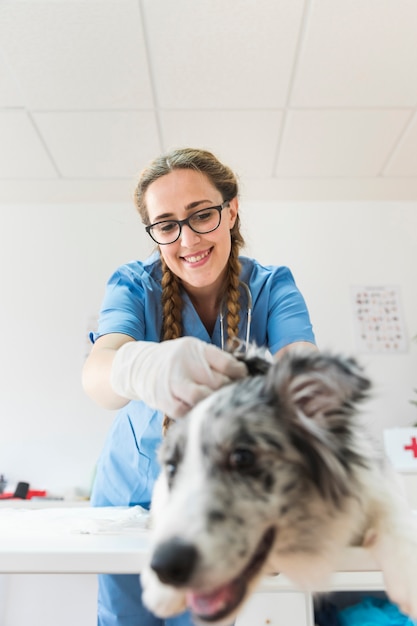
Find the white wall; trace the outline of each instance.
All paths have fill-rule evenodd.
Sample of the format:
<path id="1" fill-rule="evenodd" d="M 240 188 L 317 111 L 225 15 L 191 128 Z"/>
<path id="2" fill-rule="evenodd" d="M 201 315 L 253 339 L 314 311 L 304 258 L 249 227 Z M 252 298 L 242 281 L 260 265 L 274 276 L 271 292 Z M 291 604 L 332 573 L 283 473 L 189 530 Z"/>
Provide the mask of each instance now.
<path id="1" fill-rule="evenodd" d="M 0 205 L 0 260 L 1 294 L 0 321 L 2 332 L 0 368 L 0 473 L 5 473 L 11 483 L 21 480 L 30 482 L 31 486 L 65 494 L 76 488 L 88 493 L 97 457 L 114 414 L 99 409 L 82 393 L 80 375 L 87 348 L 87 332 L 90 320 L 97 314 L 107 278 L 117 265 L 133 258 L 143 258 L 152 248 L 134 208 L 128 203 L 119 205 Z M 394 284 L 400 286 L 408 336 L 417 335 L 417 204 L 260 204 L 242 202 L 242 217 L 249 253 L 264 262 L 290 266 L 309 306 L 320 347 L 355 353 L 352 312 L 350 302 L 350 286 L 356 284 Z M 417 419 L 417 411 L 409 402 L 417 383 L 417 347 L 417 343 L 402 355 L 360 356 L 375 382 L 375 398 L 369 405 L 369 420 L 376 434 L 389 425 L 408 425 Z"/>
<path id="2" fill-rule="evenodd" d="M 319 348 L 345 352 L 357 356 L 374 382 L 373 398 L 366 407 L 365 417 L 372 432 L 379 439 L 383 428 L 398 425 L 411 425 L 417 421 L 417 409 L 409 402 L 417 385 L 417 344 L 409 341 L 417 332 L 417 203 L 345 203 L 328 204 L 252 205 L 244 207 L 242 218 L 248 224 L 247 239 L 251 249 L 261 261 L 290 265 L 309 306 Z M 408 351 L 402 354 L 388 355 L 358 354 L 355 340 L 350 288 L 354 285 L 387 285 L 399 285 L 408 339 Z"/>
<path id="3" fill-rule="evenodd" d="M 151 249 L 134 208 L 127 204 L 118 206 L 97 205 L 2 206 L 0 210 L 0 256 L 1 292 L 0 322 L 2 333 L 0 368 L 0 469 L 11 482 L 22 480 L 29 482 L 33 487 L 68 493 L 75 487 L 84 491 L 89 491 L 96 460 L 114 414 L 97 408 L 81 389 L 81 370 L 88 347 L 87 332 L 99 308 L 108 276 L 119 263 L 148 254 Z"/>

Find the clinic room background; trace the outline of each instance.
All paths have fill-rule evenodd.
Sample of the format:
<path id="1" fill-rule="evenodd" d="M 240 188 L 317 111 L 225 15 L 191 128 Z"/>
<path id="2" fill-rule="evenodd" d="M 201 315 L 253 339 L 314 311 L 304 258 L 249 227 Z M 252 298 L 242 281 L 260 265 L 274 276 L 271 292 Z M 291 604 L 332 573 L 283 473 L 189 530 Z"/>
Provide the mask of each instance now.
<path id="1" fill-rule="evenodd" d="M 11 487 L 19 481 L 69 499 L 88 496 L 97 458 L 115 414 L 96 407 L 81 389 L 81 371 L 109 275 L 121 263 L 148 255 L 153 247 L 133 206 L 132 195 L 137 173 L 152 157 L 169 148 L 187 145 L 209 149 L 238 173 L 241 181 L 241 216 L 248 253 L 265 264 L 289 265 L 308 304 L 319 348 L 355 354 L 374 380 L 374 393 L 363 414 L 379 444 L 385 427 L 413 425 L 417 420 L 417 407 L 411 404 L 417 385 L 417 324 L 417 37 L 417 3 L 406 0 L 227 0 L 105 0 L 96 2 L 23 0 L 0 3 L 0 327 L 2 332 L 0 366 L 0 469 Z M 359 288 L 391 291 L 401 315 L 398 346 L 375 352 L 363 350 L 357 328 L 359 313 L 353 290 Z"/>
<path id="2" fill-rule="evenodd" d="M 72 497 L 88 494 L 97 458 L 114 413 L 97 408 L 81 389 L 81 368 L 88 349 L 88 330 L 93 328 L 108 276 L 119 263 L 147 255 L 153 247 L 131 202 L 120 204 L 2 205 L 0 209 L 2 306 L 0 316 L 3 331 L 1 367 L 0 459 L 11 481 L 27 481 L 37 488 Z M 376 438 L 380 438 L 384 427 L 411 426 L 416 420 L 416 409 L 409 401 L 417 384 L 417 345 L 409 341 L 417 329 L 416 262 L 417 240 L 417 203 L 278 203 L 246 202 L 242 199 L 241 214 L 247 246 L 246 253 L 258 257 L 260 262 L 289 265 L 309 305 L 319 348 L 356 354 L 367 369 L 375 384 L 372 400 L 367 404 L 365 416 Z M 407 349 L 397 353 L 358 353 L 351 287 L 358 285 L 394 285 L 400 294 Z"/>

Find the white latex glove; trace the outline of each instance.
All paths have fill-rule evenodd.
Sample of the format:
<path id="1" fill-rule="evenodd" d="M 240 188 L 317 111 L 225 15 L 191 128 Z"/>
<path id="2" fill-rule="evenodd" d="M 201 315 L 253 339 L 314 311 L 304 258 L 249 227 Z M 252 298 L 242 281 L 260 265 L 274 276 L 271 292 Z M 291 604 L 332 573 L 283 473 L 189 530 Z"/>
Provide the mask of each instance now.
<path id="1" fill-rule="evenodd" d="M 111 376 L 111 384 L 114 391 L 120 396 L 135 400 L 142 400 L 151 407 L 159 410 L 173 418 L 182 416 L 199 401 L 208 396 L 211 392 L 232 381 L 247 376 L 246 366 L 229 353 L 193 337 L 182 337 L 160 343 L 139 341 L 125 343 L 117 351 L 112 365 Z"/>

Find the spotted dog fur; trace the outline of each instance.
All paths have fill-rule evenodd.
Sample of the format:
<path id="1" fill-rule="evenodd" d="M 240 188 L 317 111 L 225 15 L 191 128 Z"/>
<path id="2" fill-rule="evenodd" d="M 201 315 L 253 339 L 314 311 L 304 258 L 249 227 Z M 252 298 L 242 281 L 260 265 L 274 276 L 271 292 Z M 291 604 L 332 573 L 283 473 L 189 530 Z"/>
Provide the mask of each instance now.
<path id="1" fill-rule="evenodd" d="M 371 383 L 353 359 L 310 351 L 306 353 L 289 353 L 275 364 L 256 358 L 249 361 L 252 376 L 224 387 L 200 403 L 184 418 L 171 427 L 160 451 L 162 472 L 155 489 L 151 512 L 153 541 L 149 565 L 143 573 L 144 602 L 152 612 L 164 618 L 190 608 L 196 623 L 229 624 L 255 589 L 260 577 L 272 572 L 282 572 L 301 589 L 321 589 L 338 564 L 345 548 L 350 545 L 362 545 L 370 550 L 383 573 L 388 594 L 405 613 L 417 618 L 417 528 L 396 483 L 357 420 L 357 407 L 366 396 Z"/>

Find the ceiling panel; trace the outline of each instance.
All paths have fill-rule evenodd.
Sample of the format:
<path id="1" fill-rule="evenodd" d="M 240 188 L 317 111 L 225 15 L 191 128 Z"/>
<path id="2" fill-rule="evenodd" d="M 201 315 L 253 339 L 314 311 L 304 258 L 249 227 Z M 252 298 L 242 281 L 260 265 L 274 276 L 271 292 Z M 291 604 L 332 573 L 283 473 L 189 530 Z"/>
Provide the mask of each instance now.
<path id="1" fill-rule="evenodd" d="M 145 19 L 158 103 L 161 108 L 185 109 L 202 108 L 223 109 L 277 108 L 285 104 L 299 32 L 304 0 L 263 0 L 261 4 L 253 0 L 228 1 L 214 0 L 199 2 L 192 0 L 177 0 L 170 2 L 163 0 L 144 0 Z"/>
<path id="2" fill-rule="evenodd" d="M 38 113 L 34 115 L 35 121 L 47 142 L 61 175 L 70 178 L 130 178 L 136 175 L 140 168 L 160 151 L 154 115 L 152 112 L 102 112 L 98 113 L 80 112 Z"/>
<path id="3" fill-rule="evenodd" d="M 386 157 L 394 147 L 396 139 L 405 126 L 410 116 L 410 112 L 402 110 L 358 111 L 317 111 L 293 111 L 288 114 L 276 175 L 287 177 L 317 176 L 328 177 L 374 177 L 379 175 L 385 163 Z"/>
<path id="4" fill-rule="evenodd" d="M 130 201 L 125 192 L 139 171 L 152 157 L 173 146 L 190 145 L 209 148 L 232 167 L 241 178 L 242 196 L 266 200 L 417 200 L 417 0 L 194 0 L 0 0 L 0 202 L 76 200 Z"/>
<path id="5" fill-rule="evenodd" d="M 297 107 L 360 107 L 377 106 L 408 107 L 417 105 L 417 2 L 413 0 L 319 0 L 308 4 L 311 8 L 291 98 L 291 105 Z"/>
<path id="6" fill-rule="evenodd" d="M 383 173 L 388 176 L 401 177 L 417 177 L 417 114 L 414 114 L 412 122 L 389 163 Z"/>
<path id="7" fill-rule="evenodd" d="M 165 142 L 167 148 L 189 145 L 196 147 L 203 147 L 214 152 L 227 163 L 244 178 L 248 176 L 269 177 L 272 173 L 282 118 L 282 111 L 247 111 L 183 112 L 162 112 L 161 117 L 162 129 Z"/>
<path id="8" fill-rule="evenodd" d="M 144 109 L 153 107 L 153 102 L 139 10 L 137 2 L 121 0 L 117 3 L 108 2 L 32 2 L 0 3 L 0 45 L 4 58 L 13 69 L 24 94 L 26 106 L 34 110 L 77 109 Z"/>
<path id="9" fill-rule="evenodd" d="M 11 107 L 20 107 L 24 106 L 24 99 L 16 79 L 8 67 L 0 51 L 0 107 L 10 108 Z"/>
<path id="10" fill-rule="evenodd" d="M 1 177 L 5 179 L 15 179 L 19 180 L 26 179 L 32 180 L 38 178 L 43 179 L 48 178 L 57 179 L 57 173 L 31 120 L 24 111 L 0 111 L 0 167 Z"/>

